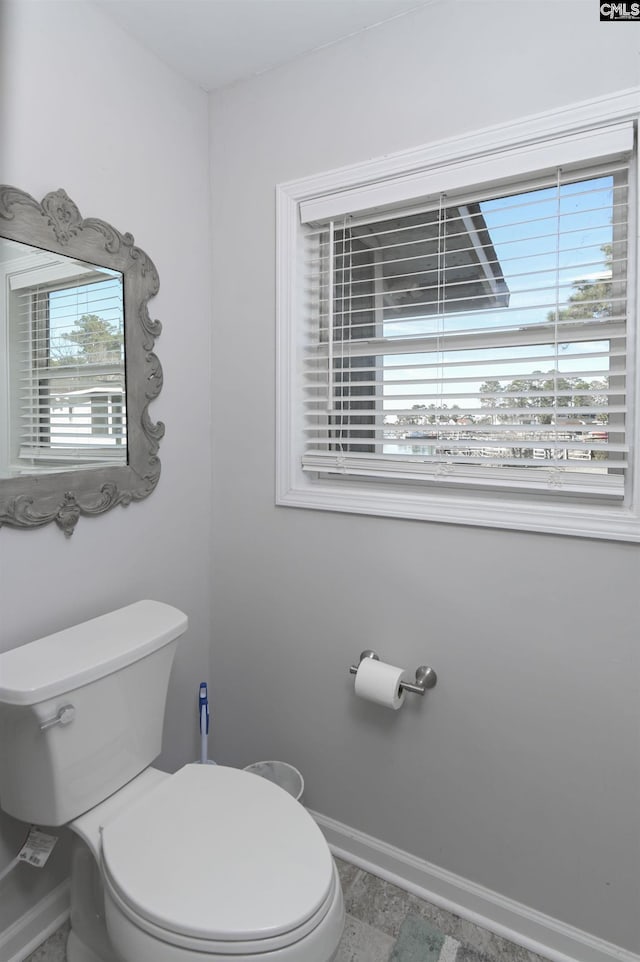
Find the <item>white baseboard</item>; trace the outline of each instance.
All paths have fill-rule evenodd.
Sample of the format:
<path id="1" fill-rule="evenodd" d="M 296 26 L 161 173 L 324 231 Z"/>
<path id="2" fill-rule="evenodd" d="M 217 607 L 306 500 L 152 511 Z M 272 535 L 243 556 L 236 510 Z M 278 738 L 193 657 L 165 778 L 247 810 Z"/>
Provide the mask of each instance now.
<path id="1" fill-rule="evenodd" d="M 318 813 L 311 812 L 336 856 L 354 864 L 443 909 L 470 921 L 554 962 L 640 962 L 640 956 L 512 900 Z"/>
<path id="2" fill-rule="evenodd" d="M 68 881 L 63 881 L 0 935 L 0 962 L 21 962 L 66 921 L 70 912 L 70 886 Z"/>

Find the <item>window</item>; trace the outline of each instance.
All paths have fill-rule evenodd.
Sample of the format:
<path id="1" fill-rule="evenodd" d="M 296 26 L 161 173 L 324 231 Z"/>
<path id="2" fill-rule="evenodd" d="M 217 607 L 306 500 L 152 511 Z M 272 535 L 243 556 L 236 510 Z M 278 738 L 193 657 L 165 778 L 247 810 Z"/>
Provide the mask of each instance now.
<path id="1" fill-rule="evenodd" d="M 7 443 L 2 474 L 8 476 L 37 471 L 65 471 L 82 465 L 127 464 L 124 365 L 122 274 L 5 241 L 7 304 L 4 323 L 8 357 L 10 357 L 7 412 L 12 412 L 5 436 Z"/>
<path id="2" fill-rule="evenodd" d="M 517 143 L 513 131 L 503 130 L 501 150 L 479 149 L 480 135 L 450 147 L 424 148 L 424 166 L 407 167 L 407 157 L 392 159 L 393 172 L 371 178 L 371 169 L 355 169 L 280 187 L 279 503 L 304 506 L 622 538 L 640 538 L 634 492 L 636 458 L 634 252 L 635 190 L 634 119 L 585 125 L 579 107 L 577 130 L 549 136 L 541 120 L 519 126 Z"/>

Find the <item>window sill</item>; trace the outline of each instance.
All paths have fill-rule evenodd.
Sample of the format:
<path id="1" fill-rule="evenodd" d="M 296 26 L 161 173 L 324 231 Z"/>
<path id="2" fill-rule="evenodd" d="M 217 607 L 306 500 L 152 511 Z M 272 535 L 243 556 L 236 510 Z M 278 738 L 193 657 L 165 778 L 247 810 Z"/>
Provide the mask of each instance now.
<path id="1" fill-rule="evenodd" d="M 276 504 L 284 506 L 451 524 L 517 530 L 614 541 L 640 542 L 640 519 L 636 512 L 623 505 L 602 505 L 570 503 L 560 498 L 550 501 L 519 498 L 515 494 L 489 495 L 459 491 L 423 491 L 412 485 L 406 487 L 356 482 L 352 480 L 303 479 L 299 485 L 287 486 L 277 493 Z"/>

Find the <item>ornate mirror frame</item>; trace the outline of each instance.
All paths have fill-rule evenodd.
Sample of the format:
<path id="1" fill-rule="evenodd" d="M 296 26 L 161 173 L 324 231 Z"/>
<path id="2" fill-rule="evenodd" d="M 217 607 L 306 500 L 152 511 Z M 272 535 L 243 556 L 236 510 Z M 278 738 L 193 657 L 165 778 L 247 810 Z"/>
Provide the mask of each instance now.
<path id="1" fill-rule="evenodd" d="M 73 470 L 67 472 L 24 476 L 0 479 L 0 524 L 20 528 L 35 528 L 54 522 L 70 537 L 80 516 L 99 515 L 118 505 L 127 505 L 147 497 L 155 489 L 160 475 L 159 444 L 164 434 L 164 423 L 150 420 L 148 406 L 160 393 L 163 381 L 161 364 L 153 351 L 155 340 L 161 332 L 161 322 L 150 318 L 147 306 L 149 300 L 159 290 L 159 278 L 154 265 L 146 253 L 135 245 L 132 234 L 122 234 L 109 224 L 96 218 L 83 219 L 76 205 L 62 189 L 47 194 L 40 203 L 27 193 L 7 185 L 0 185 L 0 236 L 121 272 L 123 277 L 125 328 L 125 362 L 128 464 Z"/>

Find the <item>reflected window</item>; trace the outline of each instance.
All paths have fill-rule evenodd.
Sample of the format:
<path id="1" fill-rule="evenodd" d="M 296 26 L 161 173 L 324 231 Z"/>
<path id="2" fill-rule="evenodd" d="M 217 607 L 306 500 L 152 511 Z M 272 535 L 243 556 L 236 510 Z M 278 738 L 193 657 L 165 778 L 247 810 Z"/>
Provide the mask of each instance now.
<path id="1" fill-rule="evenodd" d="M 3 325 L 8 357 L 4 457 L 4 476 L 26 473 L 74 470 L 78 468 L 127 463 L 123 293 L 121 273 L 4 240 L 2 266 L 7 294 L 7 310 Z"/>

